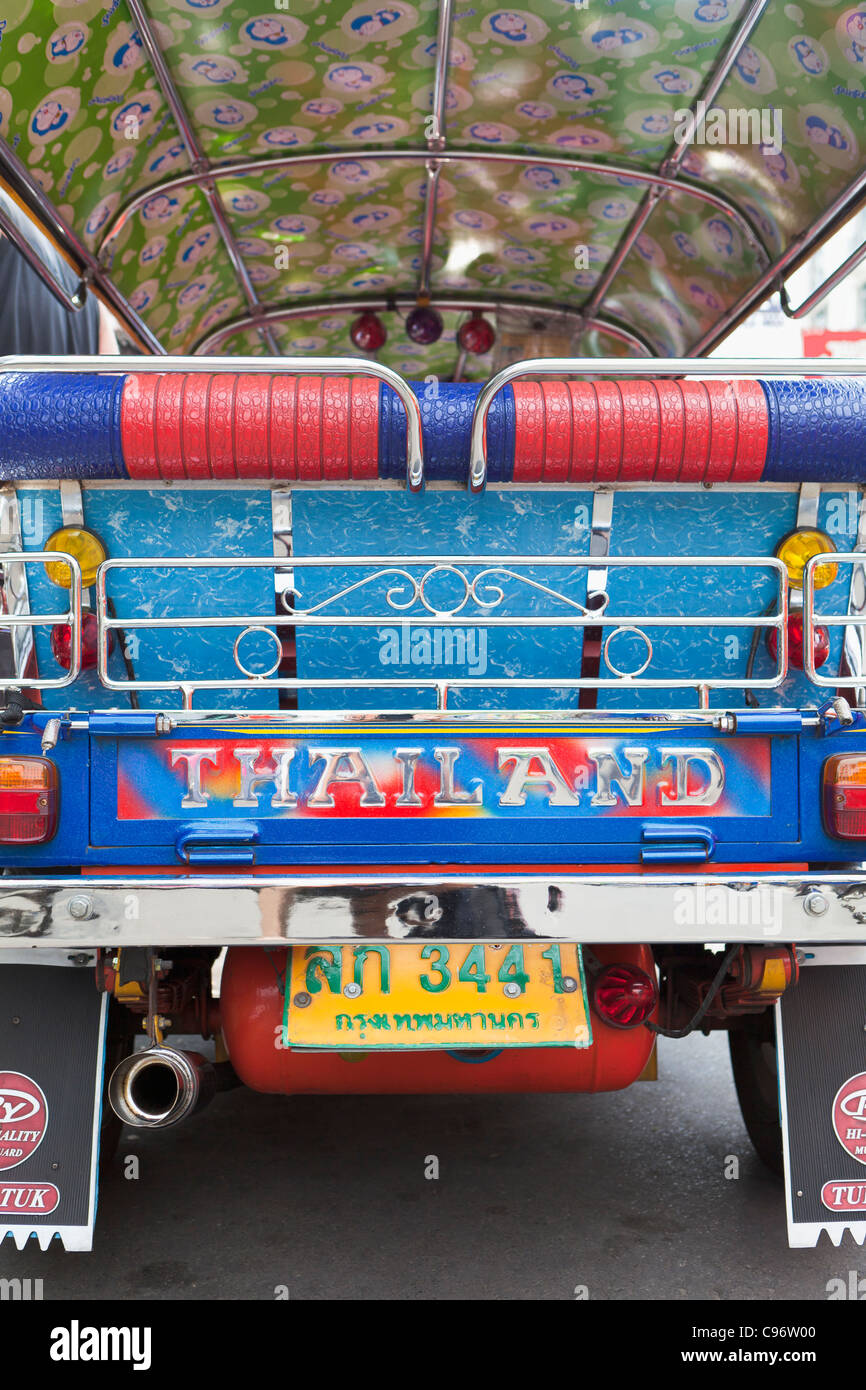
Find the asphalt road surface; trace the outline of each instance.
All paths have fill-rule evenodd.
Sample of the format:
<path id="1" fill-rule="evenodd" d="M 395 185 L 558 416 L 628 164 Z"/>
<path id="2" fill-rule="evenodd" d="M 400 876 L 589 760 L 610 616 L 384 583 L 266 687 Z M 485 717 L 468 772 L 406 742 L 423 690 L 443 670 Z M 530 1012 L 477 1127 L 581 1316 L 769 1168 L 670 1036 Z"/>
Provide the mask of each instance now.
<path id="1" fill-rule="evenodd" d="M 164 1133 L 124 1132 L 112 1169 L 102 1178 L 94 1253 L 17 1252 L 9 1239 L 0 1248 L 0 1276 L 42 1277 L 45 1300 L 158 1299 L 324 1300 L 573 1299 L 583 1285 L 590 1299 L 717 1300 L 827 1299 L 828 1280 L 866 1274 L 866 1251 L 848 1238 L 837 1251 L 824 1236 L 816 1250 L 787 1249 L 783 1189 L 752 1153 L 733 1091 L 725 1036 L 660 1042 L 660 1079 L 619 1094 L 591 1096 L 284 1098 L 236 1090 L 219 1095 L 204 1113 Z M 125 1154 L 139 1157 L 139 1179 L 124 1178 Z M 729 1155 L 739 1158 L 739 1177 L 725 1176 Z M 431 1156 L 438 1158 L 439 1178 L 425 1178 Z"/>

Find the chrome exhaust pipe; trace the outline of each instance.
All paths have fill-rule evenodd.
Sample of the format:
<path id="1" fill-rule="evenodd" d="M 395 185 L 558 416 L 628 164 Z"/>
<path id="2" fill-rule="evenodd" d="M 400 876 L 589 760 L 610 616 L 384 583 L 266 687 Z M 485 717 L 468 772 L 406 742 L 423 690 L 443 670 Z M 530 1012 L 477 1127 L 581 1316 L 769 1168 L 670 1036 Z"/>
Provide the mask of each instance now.
<path id="1" fill-rule="evenodd" d="M 134 1053 L 119 1063 L 109 1080 L 108 1099 L 115 1114 L 128 1126 L 142 1128 L 162 1128 L 178 1123 L 209 1102 L 216 1090 L 216 1079 L 212 1064 L 198 1053 L 181 1051 L 170 1047 L 158 1046 Z"/>

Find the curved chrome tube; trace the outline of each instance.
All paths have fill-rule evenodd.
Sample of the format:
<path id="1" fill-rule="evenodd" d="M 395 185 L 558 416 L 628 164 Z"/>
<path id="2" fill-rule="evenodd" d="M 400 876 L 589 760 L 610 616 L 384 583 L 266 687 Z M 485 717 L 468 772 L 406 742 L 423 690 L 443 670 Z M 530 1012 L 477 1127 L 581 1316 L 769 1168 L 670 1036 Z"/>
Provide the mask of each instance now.
<path id="1" fill-rule="evenodd" d="M 487 467 L 486 422 L 492 400 L 507 385 L 518 379 L 528 377 L 628 377 L 643 376 L 652 377 L 717 376 L 741 379 L 755 377 L 866 376 L 866 360 L 841 359 L 732 359 L 660 358 L 649 360 L 610 358 L 545 358 L 526 360 L 509 365 L 489 380 L 479 394 L 473 412 L 470 442 L 469 489 L 479 493 L 486 485 Z"/>
<path id="2" fill-rule="evenodd" d="M 0 357 L 0 371 L 35 372 L 140 372 L 158 373 L 230 371 L 234 373 L 270 373 L 316 375 L 362 375 L 375 377 L 393 389 L 400 398 L 406 414 L 407 450 L 407 482 L 410 490 L 419 491 L 424 485 L 423 435 L 420 404 L 406 380 L 395 371 L 376 362 L 352 357 L 261 357 L 241 356 L 225 358 L 179 357 L 164 358 L 91 356 L 65 357 L 21 356 Z"/>

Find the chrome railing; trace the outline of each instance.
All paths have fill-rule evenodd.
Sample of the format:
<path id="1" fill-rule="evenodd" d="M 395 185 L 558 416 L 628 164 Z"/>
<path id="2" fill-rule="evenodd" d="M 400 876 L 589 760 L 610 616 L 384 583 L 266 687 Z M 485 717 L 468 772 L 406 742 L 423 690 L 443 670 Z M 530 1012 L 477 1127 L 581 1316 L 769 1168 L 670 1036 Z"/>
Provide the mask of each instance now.
<path id="1" fill-rule="evenodd" d="M 470 689 L 579 691 L 586 689 L 694 690 L 705 708 L 712 689 L 767 690 L 779 687 L 787 672 L 788 581 L 785 566 L 776 557 L 605 557 L 611 580 L 622 571 L 663 570 L 665 579 L 648 611 L 632 611 L 625 598 L 605 596 L 597 607 L 586 606 L 586 574 L 599 562 L 592 556 L 389 556 L 291 557 L 292 586 L 279 596 L 279 612 L 233 612 L 226 602 L 233 571 L 286 569 L 284 557 L 112 559 L 99 566 L 94 604 L 98 623 L 98 675 L 106 689 L 174 691 L 190 709 L 196 691 L 431 691 L 438 709 L 447 708 L 449 691 Z M 423 627 L 432 654 L 429 665 L 447 674 L 421 674 L 416 668 L 398 676 L 286 674 L 283 634 L 305 630 L 391 630 L 404 656 L 388 664 L 405 665 L 412 638 Z M 202 654 L 200 644 L 189 642 L 190 668 L 179 670 L 174 648 L 170 670 L 120 679 L 110 674 L 111 634 L 121 629 L 126 643 L 136 636 L 137 664 L 144 672 L 150 654 L 140 633 L 224 631 L 223 660 L 231 656 L 237 674 L 214 675 L 214 645 Z M 119 596 L 126 587 L 113 580 L 150 571 L 157 594 L 160 574 L 199 572 L 196 590 L 206 611 L 148 616 Z M 762 678 L 732 670 L 724 655 L 724 642 L 740 631 L 750 640 L 756 629 L 777 631 L 775 670 Z M 475 674 L 451 674 L 454 648 L 468 652 L 472 632 L 492 633 L 504 628 L 521 645 Z M 718 584 L 698 588 L 724 596 L 715 613 L 683 613 L 683 576 L 690 571 L 709 572 Z M 589 628 L 599 636 L 598 674 L 581 673 L 581 647 L 568 641 Z M 704 663 L 707 669 L 667 669 L 674 629 L 686 635 L 677 659 Z M 544 641 L 533 656 L 526 639 L 556 628 L 566 637 Z M 319 667 L 344 661 L 347 649 L 312 654 Z M 253 634 L 272 646 L 263 659 L 243 647 Z M 715 634 L 719 644 L 692 649 L 696 632 Z M 558 668 L 544 674 L 519 668 L 555 659 Z M 665 629 L 664 650 L 657 653 L 651 634 Z M 638 648 L 626 658 L 623 638 Z M 732 571 L 740 577 L 726 584 L 721 576 Z M 300 663 L 312 663 L 308 647 Z"/>
<path id="2" fill-rule="evenodd" d="M 0 358 L 0 372 L 45 373 L 117 373 L 124 372 L 158 374 L 195 372 L 208 374 L 218 372 L 297 375 L 350 376 L 362 375 L 374 378 L 393 389 L 403 405 L 406 417 L 407 485 L 411 491 L 420 491 L 424 485 L 423 429 L 420 404 L 409 384 L 400 374 L 375 361 L 360 358 L 335 356 L 331 357 L 299 356 L 264 358 L 241 356 L 226 358 L 179 357 L 77 356 L 12 355 Z"/>
<path id="3" fill-rule="evenodd" d="M 472 492 L 483 491 L 487 478 L 487 450 L 486 429 L 488 413 L 496 395 L 514 380 L 541 377 L 564 378 L 587 377 L 628 378 L 726 377 L 731 379 L 781 377 L 786 378 L 866 376 L 866 359 L 795 359 L 661 358 L 641 360 L 613 358 L 551 358 L 525 359 L 511 364 L 495 375 L 483 386 L 476 399 L 472 417 L 470 446 L 469 487 Z"/>
<path id="4" fill-rule="evenodd" d="M 809 680 L 819 687 L 829 689 L 852 688 L 856 693 L 856 704 L 861 707 L 866 701 L 866 608 L 863 591 L 866 580 L 866 551 L 844 552 L 827 552 L 811 557 L 804 568 L 803 585 L 803 669 Z M 829 633 L 841 627 L 844 631 L 838 660 L 834 660 L 831 668 L 826 661 L 816 666 L 816 634 L 823 626 Z M 849 568 L 851 583 L 844 586 L 844 599 L 838 599 L 839 590 L 834 586 L 832 596 L 827 586 L 820 586 L 815 582 L 819 568 L 831 565 Z"/>
<path id="5" fill-rule="evenodd" d="M 25 552 L 2 549 L 0 553 L 0 633 L 6 633 L 10 639 L 8 650 L 0 652 L 0 689 L 21 685 L 29 690 L 50 690 L 69 686 L 81 673 L 82 578 L 78 561 L 66 552 L 54 551 Z M 31 612 L 27 567 L 47 564 L 63 566 L 69 570 L 70 586 L 56 586 L 57 594 L 68 592 L 68 605 L 65 611 L 49 613 Z M 68 628 L 68 668 L 61 665 L 52 655 L 48 661 L 56 666 L 62 674 L 55 676 L 37 675 L 32 658 L 36 629 Z"/>

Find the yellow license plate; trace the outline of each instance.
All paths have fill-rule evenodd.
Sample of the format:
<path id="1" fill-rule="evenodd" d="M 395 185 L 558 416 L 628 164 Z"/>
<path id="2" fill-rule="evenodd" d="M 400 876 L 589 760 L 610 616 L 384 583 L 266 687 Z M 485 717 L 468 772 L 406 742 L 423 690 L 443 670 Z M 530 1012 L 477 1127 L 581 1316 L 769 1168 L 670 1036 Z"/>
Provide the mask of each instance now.
<path id="1" fill-rule="evenodd" d="M 573 944 L 513 943 L 443 944 L 430 942 L 323 947 L 292 947 L 287 979 L 283 1042 L 288 1046 L 349 1051 L 569 1046 L 590 1047 L 591 1039 L 581 947 Z"/>

